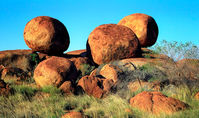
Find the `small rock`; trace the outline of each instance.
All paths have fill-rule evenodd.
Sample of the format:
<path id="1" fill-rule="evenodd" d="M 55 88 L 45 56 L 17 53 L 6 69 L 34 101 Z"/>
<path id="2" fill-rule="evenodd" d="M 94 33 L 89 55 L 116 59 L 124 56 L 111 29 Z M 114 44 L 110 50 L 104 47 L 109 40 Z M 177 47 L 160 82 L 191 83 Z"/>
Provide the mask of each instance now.
<path id="1" fill-rule="evenodd" d="M 74 111 L 67 113 L 60 118 L 83 118 L 83 117 L 82 113 Z"/>
<path id="2" fill-rule="evenodd" d="M 199 91 L 198 93 L 196 93 L 195 97 L 198 101 L 199 99 Z"/>
<path id="3" fill-rule="evenodd" d="M 66 94 L 72 94 L 74 91 L 74 89 L 72 85 L 71 81 L 66 81 L 58 88 L 60 89 Z"/>
<path id="4" fill-rule="evenodd" d="M 92 76 L 85 76 L 83 77 L 79 80 L 78 85 L 79 86 L 89 95 L 91 95 L 97 98 L 102 98 L 106 92 L 107 91 L 102 90 L 104 89 L 103 84 L 103 79 L 105 78 L 101 78 Z"/>
<path id="5" fill-rule="evenodd" d="M 122 70 L 116 66 L 110 64 L 106 64 L 105 67 L 104 65 L 100 71 L 100 75 L 101 75 L 107 79 L 112 79 L 114 82 L 115 83 L 118 81 L 119 77 L 118 78 L 119 74 L 120 72 L 121 74 Z"/>

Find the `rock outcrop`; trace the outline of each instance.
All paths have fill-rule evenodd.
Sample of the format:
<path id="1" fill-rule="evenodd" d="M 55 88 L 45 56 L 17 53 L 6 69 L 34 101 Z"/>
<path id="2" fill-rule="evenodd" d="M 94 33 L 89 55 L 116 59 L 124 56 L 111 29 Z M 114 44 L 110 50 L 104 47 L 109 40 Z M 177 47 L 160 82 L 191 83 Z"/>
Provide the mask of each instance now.
<path id="1" fill-rule="evenodd" d="M 41 86 L 41 87 L 45 86 L 49 86 L 50 85 L 59 87 L 64 81 L 71 81 L 73 84 L 76 81 L 77 71 L 73 63 L 69 60 L 65 58 L 61 57 L 57 57 L 53 56 L 53 57 L 47 59 L 39 63 L 34 72 L 34 79 L 37 85 Z"/>
<path id="2" fill-rule="evenodd" d="M 140 93 L 134 97 L 130 99 L 130 103 L 132 107 L 137 108 L 144 111 L 150 112 L 156 114 L 165 113 L 169 114 L 182 110 L 184 110 L 189 107 L 187 104 L 179 100 L 169 97 L 166 96 L 159 92 L 149 92 L 143 91 L 145 92 Z"/>
<path id="3" fill-rule="evenodd" d="M 124 26 L 113 24 L 104 24 L 106 25 L 101 25 L 94 29 L 90 34 L 88 38 L 87 45 L 87 53 L 92 60 L 98 65 L 112 61 L 126 58 L 135 57 L 140 55 L 140 45 L 136 35 L 134 33 L 130 28 Z"/>
<path id="4" fill-rule="evenodd" d="M 65 27 L 61 22 L 56 19 L 46 16 L 40 16 L 33 19 L 26 24 L 24 31 L 24 39 L 29 48 L 30 48 L 34 51 L 38 51 L 44 53 L 56 55 L 62 54 L 64 51 L 68 49 L 69 43 L 69 35 L 66 28 Z"/>
<path id="5" fill-rule="evenodd" d="M 34 64 L 32 64 L 33 59 L 32 61 L 31 57 L 32 51 L 30 50 L 7 50 L 5 51 L 0 51 L 0 64 L 6 67 L 12 67 L 19 68 L 25 71 L 32 71 Z"/>
<path id="6" fill-rule="evenodd" d="M 118 25 L 123 25 L 128 27 L 132 29 L 133 31 L 137 36 L 140 42 L 141 47 L 147 47 L 152 46 L 156 42 L 158 35 L 158 27 L 155 21 L 152 17 L 145 14 L 137 13 L 136 14 L 132 14 L 123 18 L 123 19 L 119 21 Z"/>
<path id="7" fill-rule="evenodd" d="M 89 95 L 91 95 L 97 98 L 101 98 L 105 96 L 106 96 L 110 89 L 113 85 L 113 81 L 111 80 L 107 80 L 109 79 L 93 76 L 85 76 L 81 78 L 78 83 L 78 86 L 82 88 L 85 92 L 86 93 Z"/>

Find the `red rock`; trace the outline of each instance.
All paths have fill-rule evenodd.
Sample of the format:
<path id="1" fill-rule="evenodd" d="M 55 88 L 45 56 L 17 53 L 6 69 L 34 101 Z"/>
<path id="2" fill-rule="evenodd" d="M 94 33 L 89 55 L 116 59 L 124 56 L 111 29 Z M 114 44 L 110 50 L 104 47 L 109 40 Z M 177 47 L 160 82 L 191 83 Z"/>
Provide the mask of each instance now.
<path id="1" fill-rule="evenodd" d="M 104 65 L 100 71 L 100 75 L 101 75 L 107 79 L 112 79 L 114 82 L 115 83 L 118 81 L 119 77 L 118 78 L 119 74 L 120 71 L 120 73 L 123 71 L 116 66 L 110 64 L 106 64 L 105 67 Z"/>
<path id="2" fill-rule="evenodd" d="M 137 13 L 136 14 L 132 14 L 125 17 L 121 20 L 119 21 L 118 25 L 123 25 L 128 27 L 132 29 L 133 31 L 137 36 L 140 42 L 141 47 L 147 47 L 152 46 L 156 42 L 158 35 L 158 27 L 155 21 L 152 17 L 145 14 Z"/>
<path id="3" fill-rule="evenodd" d="M 0 51 L 0 64 L 4 66 L 5 67 L 12 67 L 19 68 L 25 71 L 32 71 L 32 66 L 30 62 L 30 56 L 28 55 L 32 54 L 32 51 L 30 50 L 8 50 L 4 51 Z"/>
<path id="4" fill-rule="evenodd" d="M 66 94 L 72 94 L 74 91 L 74 87 L 73 89 L 71 81 L 66 81 L 58 88 L 60 89 Z"/>
<path id="5" fill-rule="evenodd" d="M 115 84 L 113 80 L 111 79 L 103 79 L 103 89 L 106 93 L 107 95 L 109 93 L 111 89 Z"/>
<path id="6" fill-rule="evenodd" d="M 29 48 L 30 48 L 34 51 L 38 51 L 44 53 L 57 55 L 62 53 L 66 50 L 68 49 L 69 43 L 69 35 L 66 28 L 65 27 L 61 22 L 56 19 L 46 16 L 40 16 L 33 19 L 26 24 L 24 31 L 24 39 Z"/>
<path id="7" fill-rule="evenodd" d="M 96 76 L 97 74 L 97 68 L 93 70 L 90 74 L 90 76 Z"/>
<path id="8" fill-rule="evenodd" d="M 130 99 L 130 102 L 131 106 L 139 109 L 145 111 L 150 112 L 156 114 L 160 114 L 162 112 L 169 114 L 182 110 L 184 110 L 189 107 L 187 104 L 179 100 L 169 97 L 166 96 L 159 92 L 147 92 L 145 91 L 138 94 L 134 97 Z"/>
<path id="9" fill-rule="evenodd" d="M 77 69 L 79 71 L 81 67 L 81 65 L 85 64 L 89 64 L 89 62 L 88 57 L 79 57 L 75 58 L 76 57 L 68 59 L 73 62 Z"/>
<path id="10" fill-rule="evenodd" d="M 34 79 L 37 85 L 42 86 L 40 87 L 52 85 L 53 86 L 57 86 L 57 87 L 61 85 L 64 81 L 71 81 L 73 84 L 76 81 L 77 71 L 73 63 L 69 60 L 65 58 L 61 57 L 57 57 L 53 56 L 53 57 L 47 59 L 39 63 L 34 72 Z"/>
<path id="11" fill-rule="evenodd" d="M 196 93 L 195 97 L 198 101 L 199 99 L 199 91 L 198 93 Z"/>
<path id="12" fill-rule="evenodd" d="M 126 58 L 135 57 L 139 55 L 140 55 L 140 45 L 138 40 L 136 36 L 133 31 L 129 28 L 124 26 L 113 24 L 104 24 L 106 25 L 101 25 L 94 29 L 90 34 L 88 38 L 87 47 L 87 53 L 88 55 L 95 63 L 99 65 L 105 63 L 107 63 L 111 61 L 118 60 Z"/>
<path id="13" fill-rule="evenodd" d="M 91 95 L 97 98 L 102 98 L 105 93 L 105 91 L 103 89 L 103 83 L 102 79 L 98 77 L 89 76 L 85 76 L 81 78 L 78 83 L 78 86 L 82 87 L 83 90 L 89 95 Z"/>
<path id="14" fill-rule="evenodd" d="M 67 113 L 60 118 L 83 118 L 83 117 L 82 113 L 73 111 L 68 113 Z"/>
<path id="15" fill-rule="evenodd" d="M 21 80 L 25 80 L 29 79 L 31 75 L 28 75 L 28 73 L 24 72 L 22 69 L 14 67 L 4 67 L 1 73 L 1 78 L 4 80 L 18 80 L 16 81 Z"/>
<path id="16" fill-rule="evenodd" d="M 81 49 L 83 50 L 76 50 L 68 52 L 65 54 L 71 55 L 85 57 L 86 55 L 86 49 Z"/>

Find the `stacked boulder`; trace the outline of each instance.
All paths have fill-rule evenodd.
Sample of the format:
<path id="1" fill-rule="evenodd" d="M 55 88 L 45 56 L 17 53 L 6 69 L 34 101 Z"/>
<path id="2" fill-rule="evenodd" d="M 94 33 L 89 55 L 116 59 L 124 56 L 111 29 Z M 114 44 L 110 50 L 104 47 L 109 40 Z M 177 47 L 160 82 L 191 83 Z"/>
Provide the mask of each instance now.
<path id="1" fill-rule="evenodd" d="M 129 28 L 128 27 L 114 24 L 104 24 L 106 25 L 101 25 L 94 29 L 89 36 L 88 39 L 87 49 L 88 53 L 95 63 L 99 65 L 105 63 L 115 60 L 118 60 L 126 58 L 135 57 L 139 55 L 140 49 L 140 45 L 137 37 L 133 31 Z"/>
<path id="2" fill-rule="evenodd" d="M 158 35 L 158 27 L 154 19 L 150 16 L 146 15 L 147 14 L 135 13 L 137 14 L 132 14 L 123 18 L 123 19 L 119 21 L 118 25 L 121 25 L 129 27 L 134 32 L 138 38 L 140 42 L 141 47 L 148 47 L 154 45 L 157 39 Z"/>
<path id="3" fill-rule="evenodd" d="M 34 71 L 34 79 L 37 85 L 41 87 L 48 86 L 52 86 L 59 87 L 64 91 L 68 93 L 69 93 L 73 90 L 73 86 L 76 80 L 77 76 L 77 71 L 72 61 L 60 56 L 63 56 L 63 52 L 67 50 L 69 46 L 70 41 L 68 32 L 66 28 L 61 22 L 56 19 L 46 16 L 40 16 L 33 19 L 26 24 L 24 31 L 24 39 L 29 48 L 31 48 L 33 52 L 38 52 L 46 54 L 48 57 L 47 59 L 39 63 L 35 70 Z M 48 56 L 53 56 L 51 57 Z"/>
<path id="4" fill-rule="evenodd" d="M 84 81 L 89 81 L 91 77 L 92 78 L 98 78 L 98 74 L 99 75 L 103 77 L 103 79 L 95 79 L 103 86 L 100 88 L 105 88 L 104 87 L 104 82 L 108 83 L 108 88 L 106 91 L 106 92 L 102 89 L 102 93 L 107 93 L 107 91 L 110 91 L 112 87 L 115 87 L 119 85 L 122 80 L 119 79 L 123 78 L 125 79 L 125 77 L 120 77 L 124 71 L 109 62 L 118 61 L 120 65 L 123 68 L 130 69 L 131 71 L 136 69 L 137 66 L 143 65 L 152 61 L 149 61 L 145 62 L 146 59 L 142 58 L 142 54 L 144 49 L 141 47 L 147 47 L 152 46 L 156 42 L 158 34 L 158 27 L 155 21 L 152 17 L 145 14 L 133 14 L 123 18 L 118 24 L 104 24 L 97 27 L 91 32 L 88 38 L 87 43 L 87 56 L 97 65 L 106 64 L 97 74 L 96 70 L 94 70 L 91 75 L 87 77 L 89 79 L 81 78 L 78 85 L 82 87 L 85 91 L 85 85 L 81 83 Z M 125 61 L 125 59 L 139 60 L 139 64 L 129 61 Z M 91 86 L 86 87 L 90 89 L 91 89 Z M 91 94 L 91 91 L 86 93 Z M 93 94 L 94 97 L 97 94 Z"/>
<path id="5" fill-rule="evenodd" d="M 87 52 L 91 59 L 98 65 L 105 63 L 107 63 L 111 61 L 125 59 L 125 58 L 140 57 L 141 55 L 141 47 L 147 47 L 152 46 L 156 42 L 158 35 L 158 27 L 155 21 L 152 17 L 145 14 L 133 14 L 123 18 L 118 24 L 109 24 L 101 25 L 94 29 L 90 34 L 88 38 L 87 45 Z"/>
<path id="6" fill-rule="evenodd" d="M 34 51 L 36 51 L 49 54 L 56 55 L 63 53 L 64 51 L 68 49 L 69 43 L 69 35 L 66 28 L 65 27 L 61 22 L 56 19 L 46 16 L 40 16 L 33 19 L 26 24 L 24 31 L 24 39 L 29 48 L 30 48 Z"/>

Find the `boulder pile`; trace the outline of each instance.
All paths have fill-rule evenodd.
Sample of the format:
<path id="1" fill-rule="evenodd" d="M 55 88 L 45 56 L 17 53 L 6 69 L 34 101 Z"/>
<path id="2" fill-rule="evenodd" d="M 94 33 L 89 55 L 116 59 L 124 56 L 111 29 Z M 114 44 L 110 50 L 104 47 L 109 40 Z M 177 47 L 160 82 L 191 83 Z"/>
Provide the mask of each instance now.
<path id="1" fill-rule="evenodd" d="M 39 87 L 53 86 L 59 88 L 60 90 L 68 95 L 73 94 L 85 93 L 96 98 L 103 98 L 112 93 L 117 93 L 121 98 L 125 96 L 125 92 L 136 92 L 144 88 L 154 92 L 149 92 L 145 91 L 138 94 L 130 99 L 130 105 L 141 110 L 156 114 L 163 112 L 168 114 L 186 109 L 190 106 L 179 100 L 164 95 L 160 92 L 166 85 L 170 84 L 170 80 L 163 78 L 166 76 L 161 73 L 172 74 L 167 72 L 177 67 L 180 70 L 192 80 L 197 80 L 198 76 L 198 71 L 199 61 L 193 59 L 181 60 L 176 63 L 166 55 L 153 53 L 153 51 L 145 48 L 154 45 L 158 36 L 158 27 L 155 20 L 149 15 L 137 13 L 125 17 L 117 24 L 104 24 L 97 27 L 90 33 L 87 40 L 86 49 L 68 52 L 64 54 L 64 52 L 68 49 L 70 41 L 68 32 L 65 26 L 58 20 L 47 16 L 39 16 L 29 21 L 26 25 L 24 31 L 24 39 L 27 45 L 32 50 L 0 51 L 0 73 L 1 77 L 0 82 L 0 95 L 8 95 L 11 89 L 9 87 L 4 81 L 8 78 L 17 78 L 17 80 L 26 80 L 23 78 L 33 77 L 36 85 Z M 83 117 L 83 112 L 70 112 L 61 117 Z M 163 81 L 156 81 L 160 73 Z M 197 93 L 195 97 L 199 100 L 199 93 Z M 190 72 L 185 67 L 192 71 L 194 73 L 187 73 Z M 147 73 L 149 70 L 154 76 Z M 150 68 L 146 66 L 150 64 Z"/>

